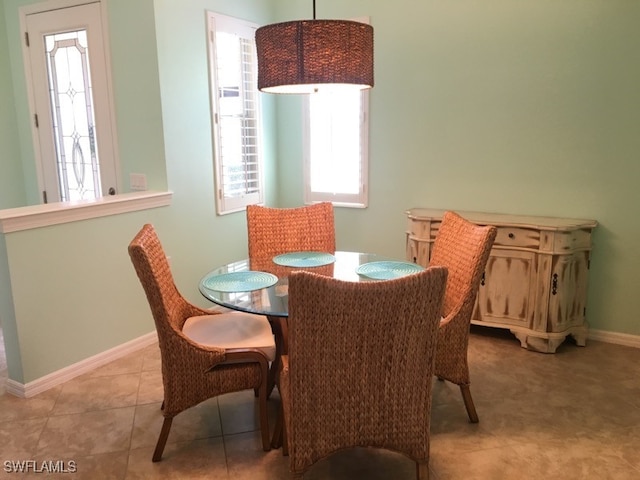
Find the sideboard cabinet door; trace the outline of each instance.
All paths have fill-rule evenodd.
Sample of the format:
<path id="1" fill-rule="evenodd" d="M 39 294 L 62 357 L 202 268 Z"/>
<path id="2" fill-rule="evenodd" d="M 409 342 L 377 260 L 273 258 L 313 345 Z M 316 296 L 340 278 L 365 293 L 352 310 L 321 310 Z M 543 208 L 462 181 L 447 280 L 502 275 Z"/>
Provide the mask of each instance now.
<path id="1" fill-rule="evenodd" d="M 531 328 L 534 312 L 536 291 L 535 286 L 537 272 L 536 263 L 536 256 L 531 252 L 494 249 L 488 260 L 478 293 L 477 306 L 473 319 L 488 326 L 505 325 L 514 325 L 526 328 Z"/>
<path id="2" fill-rule="evenodd" d="M 582 325 L 585 317 L 589 262 L 589 252 L 584 251 L 569 255 L 561 255 L 554 257 L 552 262 L 551 289 L 549 300 L 549 329 L 553 332 L 562 332 L 573 327 Z M 576 340 L 584 345 L 586 338 Z"/>

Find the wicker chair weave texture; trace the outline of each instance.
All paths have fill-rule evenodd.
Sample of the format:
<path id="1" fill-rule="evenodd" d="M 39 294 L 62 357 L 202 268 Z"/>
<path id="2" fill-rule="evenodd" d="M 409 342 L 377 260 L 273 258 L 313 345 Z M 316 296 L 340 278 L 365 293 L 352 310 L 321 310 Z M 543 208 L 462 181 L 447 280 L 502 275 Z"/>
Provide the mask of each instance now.
<path id="1" fill-rule="evenodd" d="M 340 449 L 358 446 L 378 447 L 403 453 L 421 464 L 428 464 L 431 393 L 435 347 L 447 273 L 445 268 L 437 267 L 397 279 L 377 282 L 346 282 L 308 272 L 296 272 L 291 275 L 289 290 L 289 351 L 280 376 L 280 384 L 292 473 L 302 473 L 318 460 Z"/>
<path id="2" fill-rule="evenodd" d="M 443 319 L 440 327 L 437 348 L 435 372 L 438 378 L 460 385 L 471 422 L 478 422 L 469 390 L 470 379 L 467 352 L 471 319 L 481 279 L 489 257 L 497 231 L 496 226 L 480 226 L 468 221 L 454 212 L 449 211 L 444 214 L 441 225 L 434 243 L 429 266 L 445 266 L 449 272 L 443 308 Z"/>

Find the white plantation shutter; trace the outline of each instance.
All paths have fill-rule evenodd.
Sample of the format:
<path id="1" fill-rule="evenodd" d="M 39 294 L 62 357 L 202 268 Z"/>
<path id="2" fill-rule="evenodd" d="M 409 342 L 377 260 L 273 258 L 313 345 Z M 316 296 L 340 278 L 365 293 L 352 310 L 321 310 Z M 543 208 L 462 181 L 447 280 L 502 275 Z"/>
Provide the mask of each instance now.
<path id="1" fill-rule="evenodd" d="M 210 51 L 211 92 L 213 119 L 214 158 L 216 177 L 216 208 L 218 215 L 244 209 L 248 204 L 261 203 L 263 198 L 262 190 L 261 135 L 259 96 L 257 88 L 257 66 L 254 34 L 257 26 L 237 19 L 209 12 L 208 16 Z"/>

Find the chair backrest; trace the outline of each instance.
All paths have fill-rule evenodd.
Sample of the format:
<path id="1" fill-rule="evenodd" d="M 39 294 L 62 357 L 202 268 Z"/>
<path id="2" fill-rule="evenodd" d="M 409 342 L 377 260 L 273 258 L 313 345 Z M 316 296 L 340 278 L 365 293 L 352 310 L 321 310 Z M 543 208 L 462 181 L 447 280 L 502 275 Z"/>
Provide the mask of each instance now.
<path id="1" fill-rule="evenodd" d="M 254 259 L 270 259 L 276 255 L 289 252 L 302 251 L 318 251 L 330 253 L 335 252 L 335 230 L 333 206 L 329 201 L 306 206 L 293 208 L 274 208 L 257 205 L 249 205 L 246 210 L 247 220 L 249 258 Z"/>
<path id="2" fill-rule="evenodd" d="M 303 271 L 292 273 L 289 282 L 289 331 L 290 413 L 289 449 L 293 471 L 301 471 L 319 459 L 339 449 L 354 446 L 373 446 L 402 452 L 415 459 L 428 459 L 432 376 L 438 327 L 447 274 L 446 269 L 438 267 L 397 279 L 377 282 L 347 282 Z"/>
<path id="3" fill-rule="evenodd" d="M 479 226 L 465 219 L 456 213 L 448 211 L 444 214 L 441 225 L 433 245 L 429 266 L 445 266 L 448 270 L 447 286 L 443 308 L 443 316 L 447 318 L 454 310 L 458 311 L 465 308 L 471 316 L 480 281 L 486 265 L 497 231 L 496 226 Z"/>
<path id="4" fill-rule="evenodd" d="M 170 334 L 180 332 L 184 322 L 190 315 L 190 305 L 182 296 L 175 285 L 169 264 L 159 239 L 152 224 L 145 224 L 128 246 L 129 255 L 146 294 L 153 316 L 159 336 L 159 341 L 162 348 L 166 334 Z"/>

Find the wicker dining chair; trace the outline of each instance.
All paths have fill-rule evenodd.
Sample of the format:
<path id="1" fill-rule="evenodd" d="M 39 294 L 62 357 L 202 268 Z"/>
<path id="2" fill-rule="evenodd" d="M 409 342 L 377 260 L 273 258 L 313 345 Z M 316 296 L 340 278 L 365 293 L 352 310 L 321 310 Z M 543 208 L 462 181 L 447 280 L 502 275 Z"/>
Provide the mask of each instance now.
<path id="1" fill-rule="evenodd" d="M 290 455 L 290 469 L 294 478 L 299 478 L 317 461 L 339 450 L 351 447 L 376 447 L 399 452 L 416 461 L 416 478 L 424 480 L 429 476 L 429 443 L 432 382 L 425 382 L 419 372 L 433 373 L 435 346 L 447 275 L 446 268 L 435 267 L 403 278 L 377 282 L 349 282 L 302 271 L 292 273 L 289 283 L 289 352 L 283 359 L 279 380 L 282 408 L 274 440 L 275 447 L 284 440 L 283 453 Z"/>
<path id="2" fill-rule="evenodd" d="M 334 253 L 336 248 L 334 216 L 333 206 L 329 201 L 315 204 L 292 208 L 274 208 L 257 205 L 248 205 L 246 211 L 248 235 L 248 248 L 250 261 L 259 260 L 270 260 L 278 254 L 300 251 L 316 251 L 330 253 Z"/>
<path id="3" fill-rule="evenodd" d="M 443 308 L 443 317 L 440 324 L 435 367 L 435 375 L 441 380 L 446 380 L 459 385 L 463 399 L 470 421 L 475 424 L 479 421 L 470 390 L 470 379 L 467 353 L 471 319 L 479 286 L 497 231 L 495 226 L 480 226 L 468 221 L 454 212 L 448 211 L 444 215 L 432 249 L 429 266 L 445 266 L 449 272 Z"/>
<path id="4" fill-rule="evenodd" d="M 259 205 L 248 205 L 246 210 L 249 262 L 251 269 L 269 272 L 279 277 L 287 277 L 293 269 L 275 264 L 272 260 L 274 256 L 286 253 L 305 251 L 314 251 L 328 253 L 334 253 L 336 249 L 334 213 L 332 202 L 322 202 L 293 208 L 276 208 Z M 280 364 L 281 354 L 287 351 L 287 322 L 285 318 L 271 316 L 267 318 L 271 324 L 277 342 L 276 359 L 272 364 L 268 393 L 271 393 Z M 318 273 L 330 275 L 333 270 L 333 264 L 314 268 Z"/>
<path id="5" fill-rule="evenodd" d="M 158 336 L 164 392 L 162 410 L 164 421 L 152 459 L 155 463 L 161 459 L 174 417 L 185 410 L 213 397 L 226 393 L 250 389 L 258 393 L 259 413 L 263 447 L 266 452 L 270 449 L 270 442 L 267 412 L 267 390 L 268 364 L 275 356 L 275 344 L 269 323 L 264 317 L 236 312 L 223 313 L 202 309 L 188 302 L 179 292 L 174 282 L 167 259 L 153 226 L 146 223 L 130 243 L 128 251 L 151 308 Z"/>

